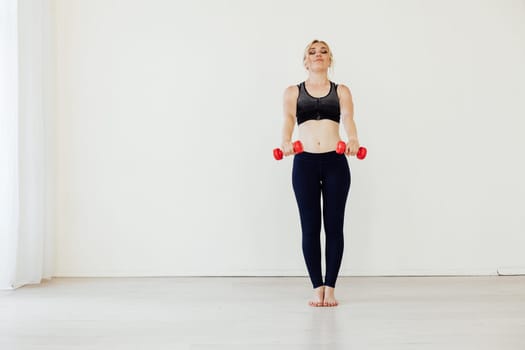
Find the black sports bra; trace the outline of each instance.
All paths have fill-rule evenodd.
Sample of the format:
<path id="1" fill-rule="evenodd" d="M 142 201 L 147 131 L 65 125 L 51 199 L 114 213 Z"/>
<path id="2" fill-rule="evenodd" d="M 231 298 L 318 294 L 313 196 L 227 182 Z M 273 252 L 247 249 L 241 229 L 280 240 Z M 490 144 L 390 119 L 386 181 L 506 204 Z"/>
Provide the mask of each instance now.
<path id="1" fill-rule="evenodd" d="M 337 84 L 330 81 L 330 91 L 326 96 L 318 98 L 311 96 L 305 88 L 305 83 L 303 82 L 298 85 L 299 89 L 299 93 L 297 101 L 296 116 L 298 125 L 308 120 L 314 120 L 329 119 L 339 123 L 340 121 L 340 109 L 339 98 L 337 94 Z"/>

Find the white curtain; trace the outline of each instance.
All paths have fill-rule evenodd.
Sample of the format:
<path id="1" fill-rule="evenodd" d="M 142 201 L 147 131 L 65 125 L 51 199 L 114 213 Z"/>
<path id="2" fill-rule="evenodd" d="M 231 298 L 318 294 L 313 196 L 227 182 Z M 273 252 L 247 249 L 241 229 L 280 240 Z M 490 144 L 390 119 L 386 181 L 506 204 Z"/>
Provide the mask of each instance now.
<path id="1" fill-rule="evenodd" d="M 54 153 L 52 148 L 54 105 L 54 80 L 52 20 L 50 0 L 0 0 L 0 169 L 0 289 L 14 289 L 26 284 L 37 283 L 52 276 L 54 195 L 53 186 Z"/>

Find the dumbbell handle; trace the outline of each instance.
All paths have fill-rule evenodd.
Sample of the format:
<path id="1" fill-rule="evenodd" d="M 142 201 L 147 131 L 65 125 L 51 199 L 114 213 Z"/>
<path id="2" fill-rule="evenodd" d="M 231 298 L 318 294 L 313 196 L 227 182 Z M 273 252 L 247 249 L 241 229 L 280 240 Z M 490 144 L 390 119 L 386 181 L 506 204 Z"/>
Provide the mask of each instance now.
<path id="1" fill-rule="evenodd" d="M 298 141 L 293 142 L 293 148 L 294 154 L 297 154 L 303 152 L 303 146 L 301 142 L 302 141 L 296 140 Z M 283 159 L 283 155 L 284 155 L 283 151 L 279 148 L 275 148 L 273 151 L 274 158 L 277 160 L 279 160 Z"/>
<path id="2" fill-rule="evenodd" d="M 341 154 L 345 153 L 346 149 L 346 143 L 343 141 L 339 141 L 336 148 L 336 153 Z M 364 147 L 359 147 L 356 157 L 361 160 L 365 158 L 367 154 L 367 149 Z"/>

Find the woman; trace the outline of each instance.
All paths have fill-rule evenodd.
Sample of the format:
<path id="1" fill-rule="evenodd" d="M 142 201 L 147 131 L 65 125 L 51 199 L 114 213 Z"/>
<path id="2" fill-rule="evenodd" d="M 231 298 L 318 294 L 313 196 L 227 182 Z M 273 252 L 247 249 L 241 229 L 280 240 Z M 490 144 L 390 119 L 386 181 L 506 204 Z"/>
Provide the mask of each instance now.
<path id="1" fill-rule="evenodd" d="M 314 39 L 305 49 L 303 63 L 308 72 L 307 80 L 298 85 L 289 86 L 284 93 L 284 122 L 282 134 L 282 149 L 285 156 L 293 154 L 292 135 L 295 123 L 298 122 L 299 138 L 303 145 L 304 152 L 295 155 L 293 163 L 292 182 L 299 210 L 302 230 L 302 249 L 307 268 L 314 290 L 314 298 L 308 302 L 310 306 L 337 306 L 338 302 L 335 298 L 335 285 L 342 258 L 344 245 L 343 228 L 345 207 L 350 185 L 350 171 L 346 155 L 356 156 L 359 146 L 356 127 L 353 118 L 353 105 L 351 92 L 347 86 L 331 82 L 328 77 L 328 68 L 332 66 L 333 57 L 327 42 Z M 323 205 L 322 213 L 326 238 L 326 268 L 325 281 L 322 280 L 320 235 L 321 227 L 321 196 Z M 343 125 L 348 139 L 345 154 L 337 154 L 335 150 L 340 139 L 339 132 L 340 121 Z"/>

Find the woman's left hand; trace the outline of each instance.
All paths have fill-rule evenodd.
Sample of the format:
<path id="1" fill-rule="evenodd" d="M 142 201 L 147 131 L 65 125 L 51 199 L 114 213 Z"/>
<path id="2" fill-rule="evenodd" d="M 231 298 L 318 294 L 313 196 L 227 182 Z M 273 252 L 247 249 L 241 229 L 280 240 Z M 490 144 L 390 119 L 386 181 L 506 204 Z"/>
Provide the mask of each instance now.
<path id="1" fill-rule="evenodd" d="M 354 156 L 357 154 L 359 147 L 359 141 L 356 139 L 350 139 L 347 144 L 346 147 L 346 155 Z"/>

